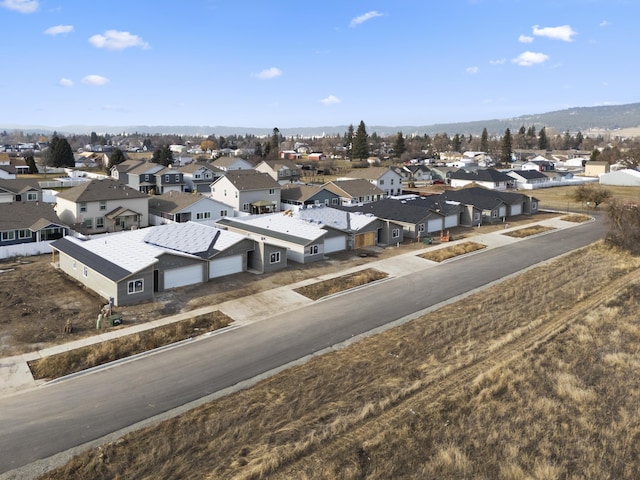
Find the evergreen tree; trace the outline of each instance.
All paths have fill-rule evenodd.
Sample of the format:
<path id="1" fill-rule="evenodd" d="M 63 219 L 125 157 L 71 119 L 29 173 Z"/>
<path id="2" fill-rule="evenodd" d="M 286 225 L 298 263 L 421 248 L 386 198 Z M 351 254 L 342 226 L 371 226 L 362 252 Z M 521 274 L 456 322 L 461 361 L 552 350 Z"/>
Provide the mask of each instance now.
<path id="1" fill-rule="evenodd" d="M 354 128 L 352 124 L 350 124 L 347 131 L 345 135 L 345 146 L 347 149 L 347 157 L 350 158 L 351 152 L 353 146 Z"/>
<path id="2" fill-rule="evenodd" d="M 403 135 L 402 132 L 398 132 L 394 142 L 393 147 L 394 154 L 396 158 L 400 158 L 402 155 L 406 150 L 405 140 Z"/>
<path id="3" fill-rule="evenodd" d="M 366 131 L 365 123 L 361 120 L 357 129 L 353 140 L 352 153 L 352 158 L 360 160 L 367 159 L 369 155 L 368 144 L 368 135 Z"/>
<path id="4" fill-rule="evenodd" d="M 500 159 L 502 163 L 507 164 L 511 163 L 512 159 L 513 150 L 512 149 L 512 138 L 511 133 L 508 127 L 505 132 L 503 137 L 502 142 L 501 154 Z"/>
<path id="5" fill-rule="evenodd" d="M 485 129 L 484 127 L 481 135 L 480 150 L 483 152 L 488 153 L 489 149 L 488 134 L 486 127 Z"/>
<path id="6" fill-rule="evenodd" d="M 277 157 L 279 154 L 280 145 L 281 141 L 281 137 L 280 132 L 278 128 L 274 128 L 273 131 L 270 142 L 270 149 L 273 154 Z"/>
<path id="7" fill-rule="evenodd" d="M 113 166 L 118 165 L 126 160 L 126 157 L 122 150 L 118 148 L 116 148 L 111 154 L 109 158 L 109 162 L 107 168 L 109 171 Z"/>
<path id="8" fill-rule="evenodd" d="M 581 146 L 584 139 L 583 134 L 579 130 L 574 139 L 573 143 L 572 148 L 576 149 L 580 149 Z"/>
<path id="9" fill-rule="evenodd" d="M 453 150 L 457 152 L 461 152 L 461 142 L 460 135 L 456 133 L 452 141 L 452 146 Z"/>
<path id="10" fill-rule="evenodd" d="M 58 139 L 55 142 L 52 140 L 53 147 L 50 146 L 51 152 L 50 160 L 53 167 L 75 167 L 75 159 L 70 144 L 66 138 L 53 137 Z"/>
<path id="11" fill-rule="evenodd" d="M 170 150 L 169 145 L 164 144 L 164 146 L 155 150 L 152 157 L 151 161 L 154 163 L 160 164 L 164 166 L 170 166 L 173 162 L 173 152 Z"/>
<path id="12" fill-rule="evenodd" d="M 33 155 L 28 155 L 25 159 L 25 161 L 29 168 L 29 174 L 35 174 L 39 173 L 38 170 L 35 160 Z"/>
<path id="13" fill-rule="evenodd" d="M 549 147 L 549 141 L 546 135 L 546 131 L 545 127 L 542 127 L 539 133 L 538 140 L 538 149 L 543 150 L 547 150 Z"/>

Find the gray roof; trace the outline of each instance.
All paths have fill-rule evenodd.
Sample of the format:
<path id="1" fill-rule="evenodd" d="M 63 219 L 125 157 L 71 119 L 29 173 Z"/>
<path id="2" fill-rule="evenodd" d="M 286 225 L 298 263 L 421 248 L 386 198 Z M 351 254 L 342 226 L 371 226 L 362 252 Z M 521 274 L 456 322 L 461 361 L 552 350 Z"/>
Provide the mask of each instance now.
<path id="1" fill-rule="evenodd" d="M 29 191 L 40 191 L 41 188 L 37 180 L 27 179 L 0 179 L 0 190 L 4 190 L 16 194 L 20 194 Z"/>
<path id="2" fill-rule="evenodd" d="M 282 200 L 288 200 L 304 202 L 316 195 L 323 190 L 323 187 L 319 185 L 295 184 L 287 184 L 282 186 L 281 191 L 281 196 Z"/>
<path id="3" fill-rule="evenodd" d="M 219 174 L 224 174 L 224 171 L 217 167 L 207 162 L 197 161 L 175 168 L 179 171 L 185 173 L 191 173 L 195 172 L 200 169 L 206 169 Z"/>
<path id="4" fill-rule="evenodd" d="M 215 184 L 223 178 L 226 178 L 238 191 L 262 190 L 274 188 L 280 190 L 281 188 L 280 184 L 269 175 L 269 174 L 252 170 L 233 170 L 226 173 L 226 175 L 214 181 Z"/>
<path id="5" fill-rule="evenodd" d="M 176 213 L 200 201 L 209 199 L 209 198 L 199 194 L 173 191 L 167 193 L 150 197 L 149 204 L 149 209 L 161 212 L 170 213 Z"/>
<path id="6" fill-rule="evenodd" d="M 323 237 L 327 232 L 318 225 L 314 225 L 306 221 L 286 215 L 285 213 L 276 213 L 272 214 L 230 218 L 226 217 L 217 221 L 218 224 L 234 228 L 261 236 L 282 240 L 299 245 L 307 245 Z"/>
<path id="7" fill-rule="evenodd" d="M 512 181 L 511 177 L 504 173 L 494 169 L 479 169 L 473 172 L 468 172 L 461 170 L 452 173 L 450 177 L 452 179 L 476 181 L 477 182 L 490 182 L 495 183 Z"/>
<path id="8" fill-rule="evenodd" d="M 377 180 L 385 174 L 391 171 L 399 175 L 396 171 L 388 167 L 370 167 L 368 168 L 364 168 L 354 169 L 349 173 L 342 176 L 356 179 L 359 178 L 370 180 Z"/>
<path id="9" fill-rule="evenodd" d="M 0 208 L 0 231 L 13 230 L 30 229 L 33 231 L 37 231 L 49 225 L 66 226 L 58 217 L 52 204 L 41 202 L 14 202 L 12 203 L 2 204 Z"/>
<path id="10" fill-rule="evenodd" d="M 326 189 L 343 197 L 353 198 L 370 195 L 382 195 L 386 194 L 383 190 L 369 182 L 368 180 L 357 178 L 358 179 L 344 180 L 338 180 L 326 183 L 322 186 Z"/>
<path id="11" fill-rule="evenodd" d="M 119 200 L 141 198 L 148 198 L 148 195 L 121 183 L 114 179 L 110 178 L 103 178 L 105 179 L 93 180 L 69 189 L 59 193 L 57 197 L 74 202 L 88 202 L 112 200 Z"/>

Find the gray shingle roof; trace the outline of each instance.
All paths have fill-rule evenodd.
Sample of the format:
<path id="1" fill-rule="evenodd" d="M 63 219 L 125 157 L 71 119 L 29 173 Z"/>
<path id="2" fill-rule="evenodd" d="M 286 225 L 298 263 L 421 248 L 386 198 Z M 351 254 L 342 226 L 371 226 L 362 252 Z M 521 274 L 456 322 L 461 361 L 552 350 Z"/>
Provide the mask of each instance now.
<path id="1" fill-rule="evenodd" d="M 271 189 L 272 188 L 280 190 L 281 188 L 280 184 L 267 173 L 258 172 L 254 170 L 234 170 L 227 172 L 225 176 L 220 178 L 216 182 L 225 177 L 234 187 L 240 191 L 259 190 Z"/>
<path id="2" fill-rule="evenodd" d="M 29 191 L 40 191 L 41 189 L 39 184 L 37 180 L 25 179 L 0 179 L 0 190 L 4 190 L 16 194 L 20 194 Z"/>
<path id="3" fill-rule="evenodd" d="M 209 198 L 202 195 L 196 194 L 173 191 L 164 194 L 151 197 L 149 203 L 150 210 L 154 210 L 159 212 L 172 213 L 176 213 L 204 199 Z"/>
<path id="4" fill-rule="evenodd" d="M 93 180 L 69 189 L 59 193 L 57 197 L 74 202 L 87 202 L 141 198 L 148 198 L 148 195 L 130 187 L 122 184 L 116 180 L 111 178 L 104 178 L 106 179 Z"/>
<path id="5" fill-rule="evenodd" d="M 382 195 L 386 194 L 383 190 L 369 182 L 368 180 L 357 178 L 358 179 L 344 180 L 338 180 L 326 183 L 322 186 L 330 191 L 339 195 L 342 197 L 355 198 L 370 195 Z"/>
<path id="6" fill-rule="evenodd" d="M 53 224 L 61 226 L 66 226 L 58 217 L 52 205 L 47 203 L 39 202 L 14 202 L 1 205 L 0 210 L 0 230 L 9 230 L 30 229 L 36 231 L 48 225 Z"/>

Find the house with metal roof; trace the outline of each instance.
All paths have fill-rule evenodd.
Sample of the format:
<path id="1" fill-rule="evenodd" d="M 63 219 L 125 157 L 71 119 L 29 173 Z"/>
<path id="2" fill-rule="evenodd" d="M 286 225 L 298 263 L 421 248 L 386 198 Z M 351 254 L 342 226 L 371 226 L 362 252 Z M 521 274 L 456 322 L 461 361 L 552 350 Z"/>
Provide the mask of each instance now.
<path id="1" fill-rule="evenodd" d="M 224 176 L 217 179 L 211 184 L 211 198 L 217 201 L 228 205 L 236 212 L 243 214 L 261 214 L 277 212 L 280 210 L 281 192 L 281 185 L 268 174 L 251 170 L 233 170 L 227 172 Z"/>
<path id="2" fill-rule="evenodd" d="M 346 180 L 336 180 L 323 184 L 323 188 L 339 196 L 340 200 L 340 204 L 346 206 L 378 201 L 386 197 L 385 191 L 374 185 L 365 179 L 358 178 Z"/>
<path id="3" fill-rule="evenodd" d="M 191 193 L 171 191 L 162 195 L 158 195 L 150 197 L 149 202 L 149 221 L 151 225 L 160 225 L 170 223 L 182 223 L 192 221 L 208 224 L 226 216 L 233 216 L 233 210 L 227 205 L 212 199 L 208 196 L 193 192 Z"/>
<path id="4" fill-rule="evenodd" d="M 128 305 L 153 300 L 155 292 L 202 283 L 224 276 L 247 270 L 248 252 L 254 249 L 254 242 L 243 235 L 192 222 L 151 227 L 143 229 L 117 233 L 88 240 L 81 240 L 68 236 L 51 243 L 54 265 L 73 278 L 95 292 L 107 301 L 111 299 L 116 306 Z"/>
<path id="5" fill-rule="evenodd" d="M 100 233 L 120 231 L 125 229 L 148 227 L 149 223 L 148 206 L 149 196 L 139 191 L 110 178 L 92 180 L 60 192 L 57 196 L 55 209 L 60 219 L 77 231 L 87 235 Z"/>
<path id="6" fill-rule="evenodd" d="M 292 217 L 290 212 L 278 213 L 231 218 L 223 218 L 216 223 L 227 229 L 257 240 L 286 249 L 286 259 L 298 263 L 308 263 L 324 259 L 325 250 L 324 240 L 328 230 L 322 228 L 319 224 Z"/>

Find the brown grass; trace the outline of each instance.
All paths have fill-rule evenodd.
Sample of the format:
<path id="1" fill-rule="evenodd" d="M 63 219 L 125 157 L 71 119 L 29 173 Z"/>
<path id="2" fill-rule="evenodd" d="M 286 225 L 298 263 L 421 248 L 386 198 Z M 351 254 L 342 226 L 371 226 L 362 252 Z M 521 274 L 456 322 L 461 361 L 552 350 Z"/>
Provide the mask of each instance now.
<path id="1" fill-rule="evenodd" d="M 554 230 L 554 228 L 540 225 L 532 225 L 534 226 L 517 229 L 509 232 L 504 233 L 504 235 L 516 238 L 523 238 L 535 235 L 549 231 Z"/>
<path id="2" fill-rule="evenodd" d="M 577 223 L 580 223 L 588 221 L 592 219 L 592 217 L 588 215 L 580 214 L 570 214 L 560 217 L 560 220 Z"/>
<path id="3" fill-rule="evenodd" d="M 369 268 L 361 271 L 304 286 L 293 290 L 313 300 L 317 300 L 326 296 L 338 293 L 386 278 L 387 274 L 374 269 Z"/>
<path id="4" fill-rule="evenodd" d="M 475 242 L 468 241 L 433 250 L 420 255 L 418 257 L 437 262 L 441 262 L 451 258 L 473 252 L 487 247 L 486 245 Z"/>
<path id="5" fill-rule="evenodd" d="M 636 373 L 640 363 L 640 321 L 637 314 L 640 291 L 640 259 L 598 245 L 542 266 L 409 323 L 288 370 L 247 389 L 74 458 L 69 464 L 45 475 L 50 479 L 118 478 L 176 478 L 297 479 L 480 478 L 512 479 L 527 478 L 635 478 L 640 470 L 640 379 Z"/>
<path id="6" fill-rule="evenodd" d="M 148 351 L 228 326 L 233 320 L 218 310 L 192 318 L 158 327 L 122 337 L 35 360 L 28 363 L 35 379 L 52 379 L 57 378 L 110 362 Z"/>

